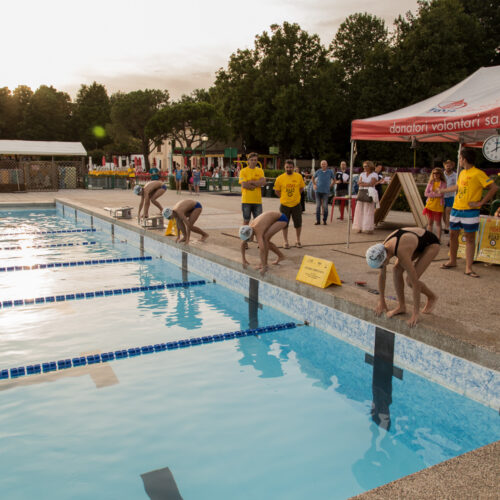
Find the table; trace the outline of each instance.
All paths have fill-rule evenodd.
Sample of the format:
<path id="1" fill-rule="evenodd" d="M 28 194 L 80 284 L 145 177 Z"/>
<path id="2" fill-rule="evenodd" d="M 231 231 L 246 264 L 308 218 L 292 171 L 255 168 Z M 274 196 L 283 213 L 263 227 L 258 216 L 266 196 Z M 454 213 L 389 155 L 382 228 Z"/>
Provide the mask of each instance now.
<path id="1" fill-rule="evenodd" d="M 340 202 L 340 220 L 343 220 L 344 216 L 345 203 L 349 200 L 349 197 L 345 196 L 342 196 L 338 197 L 334 197 L 332 201 L 331 219 L 329 220 L 332 221 L 333 219 L 335 203 L 338 199 Z M 356 204 L 356 200 L 355 198 L 351 198 L 351 215 L 354 220 L 354 216 Z"/>

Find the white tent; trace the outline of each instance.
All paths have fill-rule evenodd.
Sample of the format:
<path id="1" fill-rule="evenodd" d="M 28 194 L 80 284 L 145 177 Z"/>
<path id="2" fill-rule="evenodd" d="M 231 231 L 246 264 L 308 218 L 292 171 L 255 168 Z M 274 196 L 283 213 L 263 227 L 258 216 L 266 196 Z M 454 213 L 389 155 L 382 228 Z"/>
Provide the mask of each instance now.
<path id="1" fill-rule="evenodd" d="M 351 125 L 351 145 L 350 182 L 351 184 L 356 140 L 411 142 L 455 142 L 460 145 L 480 147 L 485 139 L 500 130 L 500 66 L 482 68 L 455 86 L 437 95 L 408 107 L 382 115 L 366 119 L 354 120 Z M 347 245 L 349 245 L 350 221 L 348 227 Z"/>
<path id="2" fill-rule="evenodd" d="M 0 140 L 0 154 L 11 155 L 42 156 L 86 156 L 87 153 L 81 142 L 38 141 L 8 140 Z"/>
<path id="3" fill-rule="evenodd" d="M 500 128 L 500 66 L 480 69 L 463 81 L 451 88 L 435 96 L 413 105 L 387 114 L 351 122 L 351 140 L 365 140 L 409 142 L 415 139 L 419 142 L 455 142 L 475 146 L 481 145 L 485 138 L 495 133 L 495 129 Z"/>

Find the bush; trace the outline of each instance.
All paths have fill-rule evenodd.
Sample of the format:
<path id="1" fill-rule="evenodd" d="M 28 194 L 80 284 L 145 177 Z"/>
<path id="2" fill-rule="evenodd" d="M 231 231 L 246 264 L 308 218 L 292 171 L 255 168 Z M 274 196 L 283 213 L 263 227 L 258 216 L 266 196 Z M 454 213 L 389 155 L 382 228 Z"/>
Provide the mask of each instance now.
<path id="1" fill-rule="evenodd" d="M 264 170 L 264 174 L 266 178 L 276 178 L 280 175 L 284 173 L 284 171 L 283 170 L 265 169 Z"/>

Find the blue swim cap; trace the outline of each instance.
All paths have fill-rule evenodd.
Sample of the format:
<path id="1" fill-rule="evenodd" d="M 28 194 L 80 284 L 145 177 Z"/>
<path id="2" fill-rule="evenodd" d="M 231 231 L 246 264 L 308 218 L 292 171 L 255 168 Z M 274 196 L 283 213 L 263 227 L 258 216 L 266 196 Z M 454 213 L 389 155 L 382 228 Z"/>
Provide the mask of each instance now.
<path id="1" fill-rule="evenodd" d="M 379 244 L 374 245 L 369 248 L 366 253 L 366 259 L 367 263 L 370 267 L 375 269 L 381 267 L 385 261 L 387 257 L 387 250 L 383 244 L 379 243 Z"/>
<path id="2" fill-rule="evenodd" d="M 141 195 L 143 190 L 143 187 L 139 185 L 137 185 L 135 186 L 133 191 L 135 195 Z"/>
<path id="3" fill-rule="evenodd" d="M 173 214 L 173 210 L 171 208 L 167 207 L 163 210 L 163 217 L 166 219 L 171 219 L 171 218 Z"/>

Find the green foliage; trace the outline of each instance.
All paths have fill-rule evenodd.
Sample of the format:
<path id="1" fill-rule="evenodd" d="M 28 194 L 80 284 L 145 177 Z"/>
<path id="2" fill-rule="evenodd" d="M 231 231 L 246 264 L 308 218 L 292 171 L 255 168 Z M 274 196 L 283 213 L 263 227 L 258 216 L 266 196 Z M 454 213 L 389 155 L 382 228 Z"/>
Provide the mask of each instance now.
<path id="1" fill-rule="evenodd" d="M 42 85 L 37 90 L 30 98 L 29 103 L 25 110 L 18 134 L 20 138 L 27 140 L 58 141 L 70 141 L 75 139 L 76 134 L 73 132 L 71 118 L 73 106 L 70 97 L 67 93 L 58 91 L 54 87 Z"/>
<path id="2" fill-rule="evenodd" d="M 264 148 L 271 144 L 278 145 L 284 157 L 317 154 L 326 150 L 328 141 L 331 137 L 331 129 L 325 129 L 325 122 L 333 126 L 339 119 L 342 104 L 339 94 L 335 90 L 342 80 L 333 77 L 339 69 L 327 60 L 326 52 L 317 35 L 311 35 L 301 29 L 299 25 L 284 22 L 282 26 L 273 25 L 270 32 L 264 32 L 256 37 L 254 50 L 238 51 L 231 56 L 227 69 L 218 71 L 215 85 L 212 93 L 218 106 L 227 117 L 235 135 L 243 137 L 251 148 Z"/>
<path id="3" fill-rule="evenodd" d="M 87 149 L 96 149 L 101 148 L 106 144 L 112 142 L 105 132 L 104 136 L 94 131 L 105 131 L 105 127 L 110 121 L 110 110 L 111 112 L 110 101 L 106 89 L 103 85 L 93 82 L 90 86 L 84 85 L 81 86 L 76 99 L 73 120 L 80 140 Z"/>
<path id="4" fill-rule="evenodd" d="M 273 169 L 264 169 L 264 176 L 267 178 L 276 178 L 280 175 L 284 173 L 284 171 L 283 170 Z"/>
<path id="5" fill-rule="evenodd" d="M 134 91 L 126 94 L 120 92 L 115 94 L 111 98 L 111 118 L 112 126 L 109 130 L 114 140 L 120 144 L 130 143 L 132 139 L 138 140 L 141 146 L 140 149 L 146 160 L 146 169 L 149 170 L 149 164 L 148 155 L 160 140 L 161 138 L 149 135 L 147 128 L 148 123 L 155 113 L 167 105 L 169 97 L 168 91 L 146 89 Z"/>
<path id="6" fill-rule="evenodd" d="M 226 140 L 228 133 L 228 127 L 224 118 L 214 105 L 203 99 L 210 99 L 207 92 L 196 91 L 190 96 L 185 96 L 179 101 L 169 105 L 158 111 L 150 120 L 147 126 L 147 132 L 149 136 L 163 139 L 168 138 L 172 139 L 184 147 L 193 149 L 195 148 L 210 147 L 218 141 Z M 204 145 L 201 137 L 204 133 L 208 138 L 208 142 Z"/>

